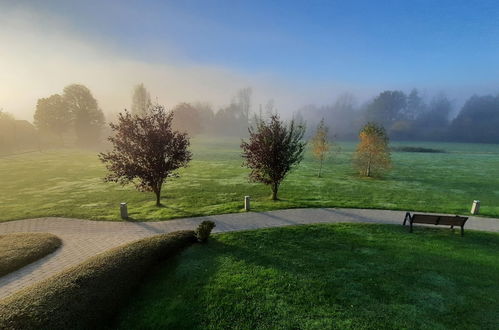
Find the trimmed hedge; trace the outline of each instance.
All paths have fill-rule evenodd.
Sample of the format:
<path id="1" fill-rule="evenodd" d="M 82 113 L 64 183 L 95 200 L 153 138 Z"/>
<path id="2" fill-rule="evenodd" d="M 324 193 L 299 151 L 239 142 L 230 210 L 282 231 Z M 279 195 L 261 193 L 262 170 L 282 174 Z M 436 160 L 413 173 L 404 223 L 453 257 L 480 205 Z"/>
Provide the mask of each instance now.
<path id="1" fill-rule="evenodd" d="M 391 150 L 397 152 L 412 152 L 431 153 L 446 153 L 446 151 L 444 150 L 428 148 L 418 147 L 403 146 L 401 147 L 392 147 Z"/>
<path id="2" fill-rule="evenodd" d="M 10 234 L 0 235 L 0 277 L 21 268 L 35 261 L 40 259 L 53 252 L 58 249 L 63 242 L 57 236 L 47 233 L 14 233 Z"/>
<path id="3" fill-rule="evenodd" d="M 6 298 L 0 301 L 0 329 L 85 329 L 105 326 L 111 321 L 115 314 L 127 301 L 134 288 L 146 273 L 148 269 L 162 259 L 172 256 L 196 241 L 194 231 L 179 231 L 173 233 L 159 235 L 136 241 L 113 249 L 93 257 L 82 263 Z"/>

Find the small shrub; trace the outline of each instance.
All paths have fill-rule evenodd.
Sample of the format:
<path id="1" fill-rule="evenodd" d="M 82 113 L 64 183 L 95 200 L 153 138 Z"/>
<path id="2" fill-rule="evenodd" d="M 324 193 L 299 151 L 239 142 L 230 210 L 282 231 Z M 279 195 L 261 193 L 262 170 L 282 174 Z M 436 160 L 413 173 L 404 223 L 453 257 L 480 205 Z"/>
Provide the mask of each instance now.
<path id="1" fill-rule="evenodd" d="M 207 241 L 211 233 L 212 229 L 216 226 L 214 222 L 212 221 L 203 221 L 198 227 L 195 232 L 196 237 L 198 241 L 203 243 Z"/>
<path id="2" fill-rule="evenodd" d="M 95 256 L 80 264 L 12 295 L 0 301 L 0 329 L 90 329 L 103 327 L 111 321 L 117 312 L 127 301 L 133 290 L 151 267 L 161 260 L 176 254 L 196 241 L 193 231 L 180 231 L 171 233 L 159 235 L 139 240 L 113 249 Z"/>

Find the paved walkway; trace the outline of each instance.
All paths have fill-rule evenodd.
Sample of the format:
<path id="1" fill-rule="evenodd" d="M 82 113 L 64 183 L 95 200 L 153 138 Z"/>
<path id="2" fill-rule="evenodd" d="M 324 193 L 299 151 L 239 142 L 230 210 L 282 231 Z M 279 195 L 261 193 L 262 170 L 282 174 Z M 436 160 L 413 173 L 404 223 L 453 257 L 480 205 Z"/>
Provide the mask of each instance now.
<path id="1" fill-rule="evenodd" d="M 55 234 L 62 239 L 63 244 L 57 251 L 19 270 L 0 278 L 0 299 L 18 290 L 55 274 L 70 266 L 75 265 L 96 254 L 131 241 L 160 233 L 164 233 L 186 229 L 194 229 L 202 220 L 213 220 L 216 224 L 215 232 L 223 232 L 301 224 L 345 222 L 364 222 L 398 224 L 402 222 L 405 212 L 401 211 L 354 209 L 320 208 L 316 209 L 294 209 L 263 212 L 253 212 L 189 218 L 157 222 L 119 222 L 95 221 L 61 218 L 43 218 L 22 220 L 0 223 L 0 234 L 19 232 L 47 232 Z M 470 217 L 465 228 L 470 229 L 499 232 L 499 219 Z"/>

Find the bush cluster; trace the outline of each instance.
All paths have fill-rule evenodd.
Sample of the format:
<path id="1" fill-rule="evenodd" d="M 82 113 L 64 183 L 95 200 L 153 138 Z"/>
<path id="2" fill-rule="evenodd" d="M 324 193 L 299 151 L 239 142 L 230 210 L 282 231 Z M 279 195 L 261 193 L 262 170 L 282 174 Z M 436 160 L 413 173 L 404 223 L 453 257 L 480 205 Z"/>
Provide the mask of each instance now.
<path id="1" fill-rule="evenodd" d="M 199 242 L 203 243 L 207 241 L 211 233 L 212 229 L 216 226 L 214 222 L 212 221 L 208 221 L 208 220 L 200 223 L 198 227 L 195 232 L 196 237 Z"/>
<path id="2" fill-rule="evenodd" d="M 87 329 L 99 327 L 108 324 L 115 314 L 126 302 L 132 291 L 146 273 L 148 269 L 160 260 L 172 256 L 196 241 L 195 231 L 179 231 L 173 233 L 159 235 L 139 240 L 113 249 L 93 257 L 82 263 L 50 278 L 18 292 L 0 301 L 0 329 Z"/>

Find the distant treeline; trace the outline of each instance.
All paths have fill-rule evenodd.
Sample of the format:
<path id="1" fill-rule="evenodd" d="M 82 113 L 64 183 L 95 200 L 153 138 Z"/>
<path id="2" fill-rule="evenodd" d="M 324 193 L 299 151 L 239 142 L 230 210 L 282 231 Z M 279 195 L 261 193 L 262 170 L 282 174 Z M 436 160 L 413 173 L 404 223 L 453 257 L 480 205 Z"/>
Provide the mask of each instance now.
<path id="1" fill-rule="evenodd" d="M 23 120 L 17 120 L 9 114 L 0 110 L 0 154 L 7 154 L 36 149 L 65 145 L 74 145 L 88 147 L 93 147 L 99 145 L 105 132 L 105 120 L 103 112 L 99 107 L 97 101 L 87 87 L 77 84 L 73 84 L 65 87 L 62 94 L 55 94 L 38 100 L 34 114 L 33 123 Z"/>
<path id="2" fill-rule="evenodd" d="M 26 150 L 38 148 L 38 132 L 32 124 L 25 120 L 17 120 L 11 115 L 5 112 L 0 109 L 0 156 L 6 154 L 17 152 L 21 150 Z"/>
<path id="3" fill-rule="evenodd" d="M 443 94 L 436 95 L 428 101 L 424 100 L 415 88 L 409 94 L 399 91 L 384 91 L 370 101 L 357 107 L 351 95 L 345 94 L 341 96 L 331 105 L 319 106 L 311 105 L 300 108 L 294 115 L 295 120 L 304 123 L 308 126 L 307 136 L 311 135 L 322 117 L 330 129 L 330 135 L 346 140 L 357 139 L 360 128 L 368 122 L 374 122 L 382 125 L 387 131 L 391 140 L 473 142 L 484 143 L 499 143 L 499 96 L 486 95 L 482 96 L 474 95 L 467 100 L 453 119 L 450 114 L 455 113 L 452 102 Z M 228 106 L 215 111 L 207 104 L 198 103 L 194 104 L 183 103 L 173 108 L 176 127 L 195 135 L 199 133 L 229 136 L 240 136 L 245 133 L 255 114 L 262 115 L 261 106 L 258 112 L 251 108 L 251 89 L 247 88 L 239 91 Z M 264 112 L 271 114 L 274 110 L 271 103 L 265 107 Z"/>
<path id="4" fill-rule="evenodd" d="M 382 125 L 392 140 L 446 141 L 492 143 L 499 143 L 499 96 L 487 95 L 470 97 L 459 110 L 458 115 L 451 119 L 451 115 L 454 111 L 452 103 L 445 95 L 441 94 L 425 101 L 416 89 L 407 94 L 401 91 L 384 91 L 368 102 L 357 106 L 353 96 L 348 94 L 340 95 L 333 104 L 320 106 L 310 105 L 301 108 L 294 113 L 294 119 L 308 126 L 307 136 L 309 137 L 323 117 L 331 135 L 339 139 L 356 139 L 360 129 L 366 122 L 374 122 Z M 110 132 L 105 122 L 104 114 L 90 90 L 83 85 L 73 84 L 64 88 L 63 92 L 39 99 L 34 113 L 33 124 L 23 120 L 17 120 L 11 115 L 0 110 L 0 154 L 30 149 L 64 145 L 99 146 Z M 208 135 L 241 137 L 247 134 L 247 128 L 258 115 L 275 113 L 272 102 L 268 103 L 263 110 L 252 102 L 252 88 L 244 88 L 236 92 L 227 105 L 215 110 L 209 103 L 181 103 L 171 109 L 174 113 L 174 128 L 187 132 L 191 135 L 204 134 Z M 130 111 L 134 114 L 139 115 L 147 111 L 152 106 L 151 97 L 142 83 L 133 89 Z"/>
<path id="5" fill-rule="evenodd" d="M 297 116 L 303 118 L 309 126 L 314 126 L 324 117 L 332 134 L 341 139 L 355 139 L 360 128 L 367 122 L 375 122 L 384 126 L 391 140 L 447 141 L 458 142 L 499 143 L 499 96 L 486 95 L 482 96 L 474 95 L 467 100 L 453 119 L 450 118 L 453 108 L 452 103 L 445 95 L 441 94 L 434 97 L 427 102 L 419 95 L 418 91 L 414 89 L 408 95 L 401 91 L 384 91 L 368 102 L 357 107 L 352 96 L 347 94 L 340 96 L 332 105 L 320 106 L 310 105 L 300 109 Z"/>

